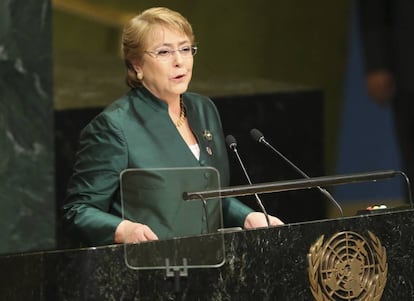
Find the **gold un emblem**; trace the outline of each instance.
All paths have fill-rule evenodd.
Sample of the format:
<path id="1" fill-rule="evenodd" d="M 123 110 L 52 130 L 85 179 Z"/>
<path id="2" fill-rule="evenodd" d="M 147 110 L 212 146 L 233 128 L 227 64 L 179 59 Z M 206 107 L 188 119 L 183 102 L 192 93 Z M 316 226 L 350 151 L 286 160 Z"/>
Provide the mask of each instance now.
<path id="1" fill-rule="evenodd" d="M 308 273 L 310 284 L 310 289 L 316 301 L 341 301 L 346 300 L 375 301 L 380 300 L 384 290 L 387 278 L 387 262 L 386 251 L 377 237 L 372 232 L 368 231 L 369 238 L 368 240 L 358 233 L 348 231 L 344 231 L 334 235 L 324 243 L 324 238 L 323 234 L 311 247 L 308 256 Z"/>

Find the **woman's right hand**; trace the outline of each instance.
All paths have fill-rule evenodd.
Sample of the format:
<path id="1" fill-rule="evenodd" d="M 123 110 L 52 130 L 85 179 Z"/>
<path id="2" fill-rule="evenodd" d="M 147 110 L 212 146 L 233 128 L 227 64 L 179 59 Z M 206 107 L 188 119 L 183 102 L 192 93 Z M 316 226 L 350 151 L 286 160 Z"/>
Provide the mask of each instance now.
<path id="1" fill-rule="evenodd" d="M 127 220 L 123 220 L 116 229 L 114 239 L 115 243 L 134 243 L 154 240 L 158 240 L 157 235 L 146 225 L 132 222 Z"/>

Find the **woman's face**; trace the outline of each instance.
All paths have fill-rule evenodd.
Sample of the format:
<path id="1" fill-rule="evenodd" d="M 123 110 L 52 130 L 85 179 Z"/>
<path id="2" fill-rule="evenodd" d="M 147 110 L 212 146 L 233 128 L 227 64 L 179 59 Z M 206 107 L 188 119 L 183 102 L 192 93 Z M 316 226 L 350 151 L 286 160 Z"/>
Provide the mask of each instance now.
<path id="1" fill-rule="evenodd" d="M 156 53 L 164 53 L 167 51 L 181 49 L 189 49 L 183 47 L 192 47 L 191 42 L 185 34 L 160 26 L 156 26 L 150 35 L 146 50 L 140 63 L 134 66 L 135 70 L 142 73 L 143 77 L 142 82 L 145 87 L 157 97 L 168 102 L 177 100 L 180 94 L 184 93 L 187 89 L 192 76 L 193 60 L 193 55 L 184 55 L 178 51 L 173 51 L 168 57 L 163 57 Z"/>

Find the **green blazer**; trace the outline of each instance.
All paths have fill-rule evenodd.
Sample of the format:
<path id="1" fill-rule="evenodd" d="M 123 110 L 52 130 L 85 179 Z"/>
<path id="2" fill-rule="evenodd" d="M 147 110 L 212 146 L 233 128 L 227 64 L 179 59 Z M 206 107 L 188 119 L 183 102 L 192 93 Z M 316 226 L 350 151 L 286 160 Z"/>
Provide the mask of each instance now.
<path id="1" fill-rule="evenodd" d="M 117 226 L 122 220 L 122 211 L 120 187 L 120 175 L 125 169 L 136 168 L 143 169 L 211 166 L 219 170 L 221 187 L 229 186 L 229 167 L 220 118 L 217 110 L 210 98 L 194 93 L 184 93 L 182 96 L 189 124 L 198 141 L 201 157 L 197 160 L 177 130 L 169 116 L 167 104 L 154 96 L 146 89 L 141 87 L 132 90 L 127 94 L 113 103 L 91 121 L 81 132 L 79 148 L 72 176 L 69 181 L 66 200 L 63 209 L 64 220 L 69 232 L 74 239 L 88 245 L 100 245 L 114 243 L 114 234 Z M 153 189 L 154 193 L 150 194 L 145 190 L 145 200 L 139 208 L 138 212 L 126 212 L 126 216 L 134 216 L 135 221 L 148 225 L 160 239 L 178 236 L 200 234 L 203 223 L 200 214 L 185 210 L 176 215 L 170 213 L 178 208 L 169 199 L 169 194 Z M 222 199 L 224 227 L 243 226 L 245 218 L 253 210 L 233 198 Z M 142 194 L 137 190 L 137 195 Z"/>

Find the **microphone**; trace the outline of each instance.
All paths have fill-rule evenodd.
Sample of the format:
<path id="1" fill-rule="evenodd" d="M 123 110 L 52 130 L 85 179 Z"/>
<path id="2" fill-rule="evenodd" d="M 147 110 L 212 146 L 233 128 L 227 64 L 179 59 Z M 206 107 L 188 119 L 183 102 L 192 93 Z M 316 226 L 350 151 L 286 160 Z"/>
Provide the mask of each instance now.
<path id="1" fill-rule="evenodd" d="M 251 179 L 250 178 L 242 161 L 238 153 L 237 147 L 237 143 L 235 137 L 231 135 L 227 135 L 225 140 L 230 150 L 232 150 L 235 154 L 242 169 L 246 177 L 249 184 L 252 185 Z M 257 194 L 258 193 L 254 193 L 257 203 L 261 210 L 265 216 L 268 227 L 270 226 L 270 222 L 268 214 L 261 200 Z"/>
<path id="2" fill-rule="evenodd" d="M 258 142 L 265 145 L 269 148 L 279 156 L 298 172 L 301 175 L 305 178 L 310 178 L 309 176 L 293 163 L 286 157 L 282 154 L 268 142 L 266 140 L 264 136 L 259 130 L 254 128 L 250 132 L 251 137 L 257 142 Z M 342 217 L 343 217 L 343 211 L 340 205 L 327 190 L 319 186 L 315 187 L 323 194 L 337 207 L 340 212 Z"/>

